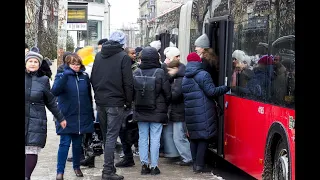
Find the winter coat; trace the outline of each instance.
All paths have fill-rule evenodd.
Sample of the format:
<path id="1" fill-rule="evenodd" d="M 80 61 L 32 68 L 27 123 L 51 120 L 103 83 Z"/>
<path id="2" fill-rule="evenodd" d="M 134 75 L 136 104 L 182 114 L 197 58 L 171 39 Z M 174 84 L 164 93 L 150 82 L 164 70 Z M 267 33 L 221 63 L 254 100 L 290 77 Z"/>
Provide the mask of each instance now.
<path id="1" fill-rule="evenodd" d="M 217 132 L 217 122 L 216 105 L 212 98 L 225 94 L 228 90 L 227 86 L 222 86 L 216 87 L 213 82 L 210 74 L 202 69 L 202 63 L 196 62 L 188 62 L 186 66 L 186 71 L 185 76 L 182 81 L 182 90 L 184 98 L 185 110 L 185 119 L 190 138 L 191 139 L 208 139 L 215 136 Z"/>
<path id="2" fill-rule="evenodd" d="M 253 70 L 252 70 L 247 67 L 245 68 L 241 71 L 242 72 L 237 73 L 238 86 L 242 87 L 246 87 L 248 82 L 254 75 L 254 74 Z"/>
<path id="3" fill-rule="evenodd" d="M 133 117 L 136 121 L 141 122 L 145 122 L 168 123 L 168 107 L 171 100 L 171 91 L 170 84 L 166 77 L 165 73 L 161 67 L 159 60 L 158 52 L 154 49 L 149 49 L 152 47 L 147 47 L 142 51 L 143 53 L 140 65 L 138 69 L 134 71 L 133 76 L 141 75 L 139 69 L 142 71 L 142 75 L 151 76 L 153 75 L 154 71 L 158 68 L 157 72 L 155 73 L 156 81 L 156 89 L 155 87 L 156 95 L 156 108 L 153 110 L 143 110 L 139 109 L 139 110 L 135 109 L 134 112 Z"/>
<path id="4" fill-rule="evenodd" d="M 54 96 L 50 91 L 50 87 L 49 78 L 43 74 L 36 72 L 31 73 L 25 72 L 25 146 L 35 146 L 39 147 L 44 148 L 46 143 L 47 133 L 47 121 L 46 106 L 50 110 L 55 117 L 59 123 L 64 120 L 63 115 L 58 108 L 56 100 Z"/>
<path id="5" fill-rule="evenodd" d="M 85 67 L 85 71 L 88 75 L 89 77 L 89 79 L 92 71 L 93 63 L 94 62 L 90 63 L 86 66 Z M 95 117 L 97 112 L 96 109 L 96 104 L 93 97 L 93 100 L 92 104 L 93 102 L 93 106 Z M 92 87 L 91 89 L 92 98 L 93 96 L 94 97 L 94 92 Z"/>
<path id="6" fill-rule="evenodd" d="M 252 78 L 248 81 L 247 85 L 245 88 L 239 87 L 237 87 L 239 92 L 243 94 L 243 96 L 245 96 L 249 98 L 264 101 L 269 101 L 271 97 L 270 93 L 271 89 L 271 82 L 273 75 L 273 65 L 269 65 L 265 67 L 255 67 L 253 70 L 254 74 Z"/>
<path id="7" fill-rule="evenodd" d="M 184 64 L 180 63 L 179 68 L 178 66 L 178 71 L 173 77 L 172 75 L 173 80 L 171 83 L 171 92 L 172 98 L 171 103 L 169 109 L 169 121 L 176 122 L 184 122 L 185 120 L 184 106 L 184 102 L 182 90 L 182 80 L 185 74 L 185 68 L 186 68 Z"/>
<path id="8" fill-rule="evenodd" d="M 287 94 L 288 85 L 287 80 L 287 72 L 285 67 L 280 63 L 276 65 L 275 64 L 274 74 L 274 78 L 272 84 L 272 102 L 276 103 L 278 105 L 285 105 L 285 97 Z"/>
<path id="9" fill-rule="evenodd" d="M 95 101 L 98 106 L 113 107 L 123 107 L 124 105 L 131 106 L 132 102 L 133 94 L 133 79 L 131 67 L 132 63 L 130 57 L 124 52 L 121 44 L 117 42 L 113 41 L 108 41 L 103 44 L 101 51 L 96 54 L 92 70 L 91 77 L 91 81 L 92 85 L 95 95 Z"/>
<path id="10" fill-rule="evenodd" d="M 92 103 L 91 87 L 89 79 L 88 74 L 84 72 L 84 69 L 82 69 L 77 73 L 70 68 L 71 67 L 65 65 L 64 72 L 56 75 L 54 83 L 51 91 L 54 95 L 58 97 L 58 106 L 61 111 L 65 117 L 67 122 L 66 128 L 64 130 L 57 122 L 56 126 L 56 130 L 57 134 L 81 134 L 90 133 L 94 132 L 94 124 L 93 126 L 94 117 Z"/>

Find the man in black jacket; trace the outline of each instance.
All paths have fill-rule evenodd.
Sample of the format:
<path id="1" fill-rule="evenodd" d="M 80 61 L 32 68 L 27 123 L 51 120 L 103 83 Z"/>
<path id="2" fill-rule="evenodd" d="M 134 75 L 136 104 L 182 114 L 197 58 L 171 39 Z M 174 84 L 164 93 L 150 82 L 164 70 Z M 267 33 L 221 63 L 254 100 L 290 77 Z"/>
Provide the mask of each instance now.
<path id="1" fill-rule="evenodd" d="M 131 148 L 133 143 L 133 142 L 130 140 L 135 138 L 131 137 L 135 135 L 134 132 L 135 130 L 138 134 L 137 128 L 137 124 L 133 122 L 130 123 L 126 122 L 125 121 L 126 126 L 125 127 L 121 127 L 119 134 L 120 140 L 121 140 L 122 148 L 124 154 L 123 159 L 115 164 L 116 167 L 130 167 L 135 165 L 135 163 L 133 157 L 133 153 Z M 135 49 L 130 47 L 127 47 L 123 50 L 127 53 L 131 60 L 132 65 L 131 67 L 133 73 L 134 71 L 134 70 L 138 68 L 138 64 L 135 62 L 136 56 Z"/>
<path id="2" fill-rule="evenodd" d="M 123 113 L 125 108 L 131 108 L 133 95 L 133 77 L 131 67 L 131 59 L 123 50 L 123 46 L 125 43 L 125 34 L 120 31 L 114 31 L 111 35 L 108 41 L 103 44 L 101 51 L 96 54 L 91 75 L 91 82 L 93 87 L 102 134 L 105 145 L 104 152 L 104 167 L 102 173 L 102 180 L 120 180 L 125 177 L 116 174 L 116 169 L 114 166 L 114 151 L 117 139 L 123 120 Z"/>
<path id="3" fill-rule="evenodd" d="M 102 38 L 104 39 L 100 39 L 98 42 L 98 52 L 100 52 L 102 48 L 103 43 L 107 42 L 109 40 L 106 38 Z"/>

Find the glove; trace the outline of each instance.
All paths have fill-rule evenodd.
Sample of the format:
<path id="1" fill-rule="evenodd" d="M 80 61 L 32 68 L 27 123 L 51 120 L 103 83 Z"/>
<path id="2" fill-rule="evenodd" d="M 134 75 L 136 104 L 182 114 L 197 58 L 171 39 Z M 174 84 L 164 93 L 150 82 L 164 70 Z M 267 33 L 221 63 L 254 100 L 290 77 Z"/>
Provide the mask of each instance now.
<path id="1" fill-rule="evenodd" d="M 63 73 L 65 75 L 73 75 L 74 73 L 75 72 L 70 69 L 66 69 Z"/>
<path id="2" fill-rule="evenodd" d="M 227 92 L 230 91 L 231 87 L 230 89 L 230 86 L 226 86 L 227 90 Z"/>

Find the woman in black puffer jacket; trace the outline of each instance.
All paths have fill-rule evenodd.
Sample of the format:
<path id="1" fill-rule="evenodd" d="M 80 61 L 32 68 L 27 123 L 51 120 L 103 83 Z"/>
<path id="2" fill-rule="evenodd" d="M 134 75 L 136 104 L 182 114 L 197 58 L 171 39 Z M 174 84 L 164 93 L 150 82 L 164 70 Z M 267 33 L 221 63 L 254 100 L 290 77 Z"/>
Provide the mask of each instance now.
<path id="1" fill-rule="evenodd" d="M 62 114 L 58 108 L 56 100 L 54 96 L 50 91 L 50 87 L 49 78 L 46 76 L 44 71 L 40 69 L 43 59 L 42 55 L 31 51 L 26 54 L 25 61 L 26 66 L 25 69 L 25 179 L 29 180 L 34 169 L 37 163 L 38 155 L 39 151 L 44 147 L 46 143 L 47 133 L 47 118 L 45 106 L 49 109 L 63 128 L 67 127 L 66 126 L 66 122 Z"/>
<path id="2" fill-rule="evenodd" d="M 134 106 L 134 113 L 133 115 L 134 119 L 138 121 L 139 135 L 139 151 L 140 159 L 142 166 L 141 174 L 149 174 L 156 175 L 161 173 L 158 167 L 158 163 L 160 142 L 160 138 L 162 130 L 162 124 L 167 123 L 168 119 L 167 113 L 168 111 L 168 106 L 171 99 L 171 91 L 170 84 L 166 77 L 165 73 L 161 67 L 159 60 L 159 55 L 156 49 L 152 47 L 145 47 L 141 52 L 141 63 L 139 67 L 133 72 L 134 80 Z M 151 100 L 155 100 L 155 108 L 149 109 L 144 108 L 138 103 L 143 100 L 139 100 L 138 95 L 143 96 L 144 90 L 142 91 L 138 90 L 136 83 L 137 76 L 147 76 L 151 77 L 153 74 L 155 78 L 155 86 L 152 88 L 146 84 L 143 86 L 149 87 L 145 90 L 153 89 L 152 93 L 154 93 L 154 99 L 147 99 L 149 103 Z M 150 132 L 150 148 L 151 170 L 149 167 L 149 158 L 148 160 L 149 145 L 148 141 L 149 137 Z M 149 104 L 144 102 L 143 102 L 145 104 Z"/>

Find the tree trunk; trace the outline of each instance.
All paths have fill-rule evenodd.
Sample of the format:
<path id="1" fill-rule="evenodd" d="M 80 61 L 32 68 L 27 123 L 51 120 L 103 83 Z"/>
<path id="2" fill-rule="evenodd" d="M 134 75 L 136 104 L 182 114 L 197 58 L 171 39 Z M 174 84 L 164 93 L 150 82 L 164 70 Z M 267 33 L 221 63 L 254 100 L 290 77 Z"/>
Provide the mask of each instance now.
<path id="1" fill-rule="evenodd" d="M 63 54 L 66 50 L 67 34 L 67 19 L 68 1 L 66 0 L 59 0 L 58 19 L 58 35 L 57 48 L 58 58 L 57 67 L 63 64 L 62 58 Z"/>
<path id="2" fill-rule="evenodd" d="M 44 31 L 43 27 L 44 29 L 43 24 L 43 18 L 44 4 L 44 0 L 40 0 L 39 16 L 38 23 L 38 35 L 37 44 L 39 49 L 42 49 L 43 37 L 42 39 L 43 35 L 43 29 Z"/>

